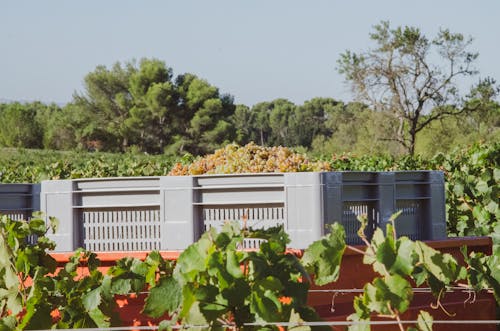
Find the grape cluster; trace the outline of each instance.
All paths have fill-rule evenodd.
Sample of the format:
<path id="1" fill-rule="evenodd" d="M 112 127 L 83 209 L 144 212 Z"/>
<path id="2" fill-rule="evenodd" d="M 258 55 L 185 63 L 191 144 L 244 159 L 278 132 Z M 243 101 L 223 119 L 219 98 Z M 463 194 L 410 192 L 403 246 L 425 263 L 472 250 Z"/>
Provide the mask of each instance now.
<path id="1" fill-rule="evenodd" d="M 175 175 L 179 176 L 184 175 L 216 174 L 243 173 L 289 172 L 329 171 L 331 168 L 328 162 L 316 161 L 309 160 L 305 155 L 296 153 L 285 147 L 265 147 L 259 146 L 252 142 L 244 146 L 240 146 L 236 144 L 230 144 L 223 148 L 217 150 L 212 154 L 196 159 L 191 165 L 184 165 L 177 163 L 170 172 L 169 175 Z"/>

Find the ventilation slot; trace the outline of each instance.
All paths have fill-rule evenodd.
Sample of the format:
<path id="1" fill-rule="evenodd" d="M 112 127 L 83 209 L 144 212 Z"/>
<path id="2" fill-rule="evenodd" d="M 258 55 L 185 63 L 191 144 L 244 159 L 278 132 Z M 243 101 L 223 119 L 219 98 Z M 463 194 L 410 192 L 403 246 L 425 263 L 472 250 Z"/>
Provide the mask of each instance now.
<path id="1" fill-rule="evenodd" d="M 83 234 L 83 240 L 84 248 L 93 251 L 132 251 L 155 250 L 160 249 L 160 237 L 161 233 L 160 218 L 160 213 L 159 209 L 144 209 L 142 210 L 126 210 L 114 211 L 106 210 L 98 211 L 94 210 L 82 212 Z"/>
<path id="2" fill-rule="evenodd" d="M 224 223 L 229 222 L 236 221 L 240 222 L 241 227 L 264 229 L 279 225 L 284 225 L 285 221 L 284 212 L 284 207 L 242 208 L 210 208 L 206 207 L 202 209 L 204 226 L 205 231 L 213 227 L 220 229 Z"/>
<path id="3" fill-rule="evenodd" d="M 376 209 L 373 204 L 369 204 L 364 202 L 344 202 L 343 206 L 342 223 L 345 229 L 346 233 L 346 242 L 353 245 L 363 244 L 363 242 L 359 236 L 358 231 L 361 225 L 358 219 L 358 216 L 365 215 L 367 216 L 368 223 L 365 231 L 365 235 L 370 239 L 373 233 L 374 229 L 378 223 L 378 213 Z"/>
<path id="4" fill-rule="evenodd" d="M 395 221 L 396 232 L 397 236 L 406 236 L 413 240 L 419 239 L 423 238 L 423 222 L 422 215 L 424 215 L 423 210 L 423 205 L 422 201 L 416 200 L 396 200 L 396 207 L 397 211 L 401 211 L 401 213 Z"/>

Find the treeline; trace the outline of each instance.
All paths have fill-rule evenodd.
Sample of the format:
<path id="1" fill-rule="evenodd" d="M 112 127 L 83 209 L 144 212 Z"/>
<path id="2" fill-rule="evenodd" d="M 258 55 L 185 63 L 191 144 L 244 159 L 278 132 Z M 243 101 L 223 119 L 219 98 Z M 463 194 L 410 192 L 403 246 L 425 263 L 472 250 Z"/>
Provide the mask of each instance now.
<path id="1" fill-rule="evenodd" d="M 99 66 L 84 78 L 84 92 L 76 93 L 71 102 L 63 106 L 37 102 L 0 104 L 0 146 L 9 147 L 66 150 L 91 150 L 113 152 L 142 152 L 150 154 L 162 154 L 181 155 L 187 152 L 196 155 L 206 154 L 232 141 L 242 145 L 254 140 L 258 145 L 295 147 L 319 156 L 349 152 L 359 154 L 386 154 L 397 156 L 406 153 L 393 138 L 393 131 L 398 125 L 394 116 L 384 111 L 376 111 L 364 104 L 356 102 L 345 102 L 328 98 L 315 98 L 298 105 L 286 99 L 279 99 L 257 103 L 252 106 L 236 104 L 232 96 L 221 92 L 207 81 L 189 73 L 174 76 L 172 69 L 163 62 L 155 59 L 143 59 L 139 62 L 117 63 L 112 67 Z M 500 141 L 500 104 L 492 98 L 472 111 L 434 121 L 419 133 L 415 153 L 430 157 L 437 152 L 448 152 L 457 147 L 476 141 Z M 431 112 L 420 119 L 424 122 Z"/>

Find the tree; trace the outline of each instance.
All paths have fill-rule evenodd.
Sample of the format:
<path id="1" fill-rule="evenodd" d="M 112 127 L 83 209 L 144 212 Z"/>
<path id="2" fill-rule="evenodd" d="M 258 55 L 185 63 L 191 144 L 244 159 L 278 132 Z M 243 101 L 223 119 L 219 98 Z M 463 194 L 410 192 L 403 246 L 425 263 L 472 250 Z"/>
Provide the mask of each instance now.
<path id="1" fill-rule="evenodd" d="M 434 39 L 430 40 L 417 28 L 407 26 L 390 29 L 389 22 L 382 22 L 374 27 L 374 31 L 370 36 L 375 43 L 375 48 L 359 54 L 349 51 L 342 54 L 338 62 L 338 70 L 350 84 L 358 100 L 367 102 L 376 110 L 389 113 L 398 121 L 394 135 L 386 138 L 397 141 L 407 154 L 414 155 L 417 133 L 434 121 L 444 117 L 478 109 L 482 104 L 466 102 L 458 87 L 460 79 L 477 74 L 473 65 L 479 54 L 468 51 L 473 40 L 458 33 L 453 33 L 448 30 L 441 30 Z M 439 59 L 440 63 L 435 63 L 434 59 Z"/>
<path id="2" fill-rule="evenodd" d="M 132 140 L 131 142 L 143 151 L 151 153 L 162 153 L 165 147 L 172 142 L 173 137 L 178 131 L 178 115 L 179 111 L 178 102 L 178 94 L 175 85 L 171 82 L 172 76 L 172 69 L 166 66 L 164 62 L 157 60 L 143 59 L 140 63 L 138 70 L 130 76 L 129 89 L 132 96 L 133 104 L 125 123 Z"/>
<path id="3" fill-rule="evenodd" d="M 252 133 L 253 129 L 252 126 L 255 120 L 255 113 L 251 111 L 249 107 L 245 105 L 240 104 L 235 106 L 235 110 L 230 120 L 236 131 L 236 135 L 235 142 L 241 145 L 245 145 L 251 141 L 257 139 L 252 139 Z"/>
<path id="4" fill-rule="evenodd" d="M 251 110 L 252 116 L 252 121 L 250 138 L 262 146 L 276 146 L 280 145 L 287 146 L 291 146 L 294 141 L 293 134 L 290 130 L 290 121 L 295 111 L 296 106 L 288 100 L 284 99 L 276 99 L 269 102 L 261 102 L 254 105 Z"/>
<path id="5" fill-rule="evenodd" d="M 103 145 L 103 149 L 108 150 L 119 150 L 124 151 L 129 145 L 130 141 L 128 132 L 128 128 L 125 122 L 129 116 L 129 112 L 133 105 L 133 101 L 129 89 L 130 76 L 138 70 L 132 61 L 124 66 L 117 62 L 110 70 L 103 66 L 99 66 L 92 72 L 86 75 L 84 81 L 85 89 L 85 93 L 81 94 L 75 94 L 72 107 L 81 119 L 82 126 L 78 128 L 77 136 L 80 136 L 82 145 L 87 145 L 97 141 Z"/>
<path id="6" fill-rule="evenodd" d="M 231 116 L 234 112 L 234 99 L 229 95 L 221 95 L 216 87 L 211 85 L 205 80 L 201 79 L 194 75 L 190 74 L 177 76 L 176 82 L 176 86 L 179 96 L 178 104 L 179 110 L 177 118 L 179 122 L 179 132 L 176 136 L 172 145 L 167 148 L 166 152 L 176 154 L 182 152 L 188 152 L 195 155 L 205 154 L 214 150 L 223 144 L 231 142 L 235 137 L 235 129 L 230 123 Z"/>
<path id="7" fill-rule="evenodd" d="M 295 107 L 294 113 L 290 121 L 290 130 L 292 133 L 294 140 L 291 145 L 298 146 L 311 147 L 312 142 L 315 137 L 319 135 L 327 135 L 332 133 L 327 128 L 325 124 L 331 114 L 339 102 L 330 98 L 314 98 L 308 101 L 305 101 L 303 105 Z"/>
<path id="8" fill-rule="evenodd" d="M 77 147 L 80 141 L 79 137 L 75 134 L 80 130 L 77 129 L 86 123 L 81 119 L 81 114 L 78 112 L 73 110 L 74 105 L 70 104 L 60 107 L 54 103 L 49 105 L 44 105 L 38 109 L 36 119 L 43 131 L 43 148 L 48 149 L 69 150 Z"/>
<path id="9" fill-rule="evenodd" d="M 272 134 L 272 140 L 270 141 L 273 146 L 287 146 L 289 147 L 293 145 L 293 141 L 294 139 L 293 134 L 290 129 L 290 121 L 294 112 L 296 107 L 293 103 L 288 100 L 284 99 L 277 99 L 272 102 L 272 107 L 271 111 L 269 115 L 269 124 Z"/>
<path id="10" fill-rule="evenodd" d="M 255 131 L 255 137 L 252 135 L 252 139 L 257 137 L 257 141 L 261 146 L 265 146 L 269 145 L 269 138 L 272 134 L 271 129 L 269 125 L 269 117 L 271 110 L 273 106 L 271 102 L 261 102 L 254 105 L 251 110 L 254 115 L 253 117 L 254 121 L 252 127 Z"/>
<path id="11" fill-rule="evenodd" d="M 33 148 L 41 148 L 43 134 L 42 129 L 36 119 L 37 113 L 40 109 L 45 107 L 44 105 L 38 102 L 22 104 L 17 102 L 9 104 L 0 104 L 0 122 L 2 125 L 0 132 L 0 146 L 10 147 Z"/>

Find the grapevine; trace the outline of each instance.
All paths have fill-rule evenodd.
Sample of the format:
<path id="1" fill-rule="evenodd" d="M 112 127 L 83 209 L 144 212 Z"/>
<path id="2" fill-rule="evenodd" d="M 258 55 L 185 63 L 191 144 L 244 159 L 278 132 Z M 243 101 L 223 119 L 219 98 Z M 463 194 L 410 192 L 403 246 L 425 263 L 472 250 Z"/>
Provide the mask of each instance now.
<path id="1" fill-rule="evenodd" d="M 307 293 L 312 280 L 318 285 L 334 282 L 338 279 L 344 249 L 359 249 L 345 245 L 345 232 L 339 224 L 334 224 L 325 237 L 311 244 L 303 253 L 302 258 L 287 252 L 288 236 L 281 227 L 262 230 L 241 229 L 237 223 L 226 224 L 219 233 L 212 228 L 181 254 L 177 261 L 164 260 L 158 252 L 150 252 L 145 259 L 122 258 L 104 275 L 99 269 L 100 262 L 94 253 L 78 249 L 66 264 L 57 271 L 55 261 L 46 251 L 54 248 L 54 243 L 44 235 L 57 226 L 54 219 L 47 228 L 44 219 L 36 217 L 29 222 L 11 220 L 6 216 L 1 216 L 0 224 L 0 329 L 5 330 L 101 327 L 119 326 L 115 296 L 149 291 L 142 312 L 154 318 L 165 319 L 159 326 L 166 329 L 174 323 L 193 325 L 207 325 L 211 329 L 229 326 L 235 329 L 261 329 L 258 323 L 269 323 L 266 329 L 278 329 L 280 321 L 299 324 L 320 319 L 314 309 L 307 304 Z M 399 322 L 401 314 L 408 310 L 413 298 L 411 283 L 428 286 L 436 297 L 437 307 L 446 291 L 460 285 L 478 291 L 491 291 L 500 303 L 500 277 L 498 255 L 486 255 L 463 250 L 464 264 L 460 266 L 451 255 L 438 252 L 422 242 L 396 236 L 394 232 L 394 216 L 385 233 L 380 229 L 376 230 L 370 243 L 364 235 L 363 224 L 359 233 L 366 245 L 363 262 L 370 265 L 380 275 L 364 286 L 364 293 L 354 299 L 354 312 L 349 318 L 353 321 L 369 321 L 374 317 L 392 318 Z M 421 311 L 417 324 L 407 330 L 432 330 L 432 315 L 427 311 Z M 241 250 L 246 237 L 263 239 L 260 249 L 252 251 Z M 351 325 L 350 330 L 369 330 L 369 324 Z"/>

